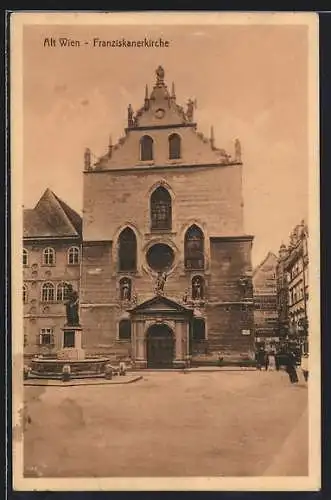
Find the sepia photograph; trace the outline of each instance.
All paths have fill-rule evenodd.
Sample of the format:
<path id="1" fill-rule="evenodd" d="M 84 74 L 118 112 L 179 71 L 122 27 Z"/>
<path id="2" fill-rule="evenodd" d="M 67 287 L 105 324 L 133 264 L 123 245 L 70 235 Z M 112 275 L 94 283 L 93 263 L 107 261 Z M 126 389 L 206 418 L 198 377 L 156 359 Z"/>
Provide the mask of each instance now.
<path id="1" fill-rule="evenodd" d="M 34 13 L 13 13 L 11 20 L 11 123 L 13 362 L 13 488 L 19 490 L 318 490 L 320 486 L 320 390 L 318 16 L 310 13 Z"/>

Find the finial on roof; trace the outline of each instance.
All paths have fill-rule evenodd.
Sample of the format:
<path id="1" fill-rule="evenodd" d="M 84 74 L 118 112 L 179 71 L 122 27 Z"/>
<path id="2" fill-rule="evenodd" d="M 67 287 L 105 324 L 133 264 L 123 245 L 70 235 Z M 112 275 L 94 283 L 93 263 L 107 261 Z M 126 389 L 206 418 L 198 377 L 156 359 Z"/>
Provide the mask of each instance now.
<path id="1" fill-rule="evenodd" d="M 215 148 L 215 144 L 214 129 L 213 125 L 212 124 L 210 131 L 210 143 L 213 150 Z"/>
<path id="2" fill-rule="evenodd" d="M 188 120 L 188 121 L 192 122 L 193 121 L 194 113 L 194 108 L 195 110 L 197 106 L 197 102 L 195 98 L 195 100 L 189 99 L 187 103 L 187 107 L 186 116 Z"/>
<path id="3" fill-rule="evenodd" d="M 146 83 L 145 90 L 145 95 L 144 104 L 144 108 L 146 111 L 149 107 L 149 95 L 148 86 Z"/>
<path id="4" fill-rule="evenodd" d="M 160 64 L 156 70 L 156 82 L 157 86 L 161 86 L 164 85 L 164 79 L 165 73 L 163 68 Z"/>
<path id="5" fill-rule="evenodd" d="M 241 163 L 242 159 L 241 143 L 240 142 L 238 138 L 236 138 L 234 143 L 235 155 L 235 162 L 240 163 Z"/>
<path id="6" fill-rule="evenodd" d="M 282 259 L 286 257 L 287 255 L 287 250 L 286 245 L 282 242 L 279 249 L 279 258 Z"/>
<path id="7" fill-rule="evenodd" d="M 112 156 L 113 145 L 112 141 L 112 137 L 110 134 L 109 138 L 108 147 L 108 157 L 111 158 Z"/>
<path id="8" fill-rule="evenodd" d="M 89 148 L 86 148 L 84 154 L 84 166 L 85 170 L 89 170 L 91 167 L 91 152 Z"/>
<path id="9" fill-rule="evenodd" d="M 132 107 L 131 104 L 129 104 L 128 109 L 128 127 L 132 127 L 134 123 L 133 116 L 134 112 Z"/>
<path id="10" fill-rule="evenodd" d="M 175 88 L 175 84 L 176 83 L 172 82 L 172 86 L 171 95 L 172 100 L 176 100 Z"/>

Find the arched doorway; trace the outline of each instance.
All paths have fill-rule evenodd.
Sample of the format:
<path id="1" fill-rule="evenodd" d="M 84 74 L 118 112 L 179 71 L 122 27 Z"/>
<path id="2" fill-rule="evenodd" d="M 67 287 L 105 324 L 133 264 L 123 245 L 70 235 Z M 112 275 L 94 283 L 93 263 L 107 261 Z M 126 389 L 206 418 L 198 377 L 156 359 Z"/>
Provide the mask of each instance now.
<path id="1" fill-rule="evenodd" d="M 173 331 L 165 324 L 156 324 L 151 326 L 148 330 L 146 338 L 147 346 L 147 367 L 162 368 L 172 367 L 174 356 L 174 349 L 175 345 Z"/>

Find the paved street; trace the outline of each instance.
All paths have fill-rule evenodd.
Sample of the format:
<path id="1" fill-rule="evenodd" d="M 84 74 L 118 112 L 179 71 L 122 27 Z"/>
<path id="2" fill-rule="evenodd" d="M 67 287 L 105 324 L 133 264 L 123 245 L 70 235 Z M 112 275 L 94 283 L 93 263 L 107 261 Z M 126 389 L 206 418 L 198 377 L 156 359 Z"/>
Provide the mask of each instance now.
<path id="1" fill-rule="evenodd" d="M 222 371 L 182 373 L 178 372 L 144 372 L 144 379 L 129 385 L 60 387 L 25 387 L 28 412 L 31 419 L 25 433 L 25 468 L 27 476 L 70 477 L 171 476 L 244 476 L 277 475 L 308 475 L 308 458 L 307 387 L 301 378 L 299 384 L 292 386 L 284 372 Z"/>

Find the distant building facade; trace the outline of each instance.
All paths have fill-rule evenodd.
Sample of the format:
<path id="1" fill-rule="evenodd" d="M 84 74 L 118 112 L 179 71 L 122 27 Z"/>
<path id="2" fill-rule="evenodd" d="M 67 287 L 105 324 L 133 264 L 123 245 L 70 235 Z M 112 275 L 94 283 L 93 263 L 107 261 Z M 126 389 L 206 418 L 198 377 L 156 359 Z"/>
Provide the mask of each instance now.
<path id="1" fill-rule="evenodd" d="M 279 341 L 278 319 L 277 302 L 277 281 L 276 277 L 277 257 L 270 251 L 265 258 L 253 272 L 254 313 L 255 339 L 257 343 L 270 343 Z"/>
<path id="2" fill-rule="evenodd" d="M 163 67 L 156 70 L 156 80 L 151 93 L 146 88 L 143 106 L 136 113 L 129 104 L 127 115 L 127 125 L 124 136 L 114 146 L 110 141 L 107 153 L 93 165 L 88 148 L 85 153 L 83 216 L 83 250 L 81 274 L 81 320 L 83 327 L 83 344 L 89 352 L 128 355 L 137 366 L 181 366 L 188 358 L 200 355 L 216 356 L 219 351 L 224 355 L 248 355 L 253 349 L 253 299 L 251 253 L 253 237 L 244 233 L 243 222 L 242 173 L 241 147 L 239 141 L 235 140 L 233 156 L 215 146 L 213 130 L 209 139 L 197 131 L 197 125 L 194 120 L 194 102 L 190 99 L 185 110 L 177 104 L 174 84 L 170 91 L 165 83 Z"/>
<path id="3" fill-rule="evenodd" d="M 82 221 L 80 216 L 65 203 L 56 196 L 51 190 L 47 189 L 34 208 L 23 210 L 23 274 L 24 348 L 25 354 L 32 354 L 45 353 L 62 348 L 62 329 L 66 319 L 65 315 L 66 283 L 71 283 L 75 289 L 79 289 L 81 256 L 81 231 Z"/>
<path id="4" fill-rule="evenodd" d="M 308 337 L 308 332 L 309 328 L 308 317 L 309 283 L 309 266 L 308 243 L 309 234 L 307 226 L 303 220 L 300 224 L 295 227 L 290 236 L 290 240 L 287 248 L 283 243 L 280 248 L 277 270 L 278 282 L 277 281 L 278 309 L 279 319 L 283 334 L 290 338 L 300 340 L 304 342 Z"/>

